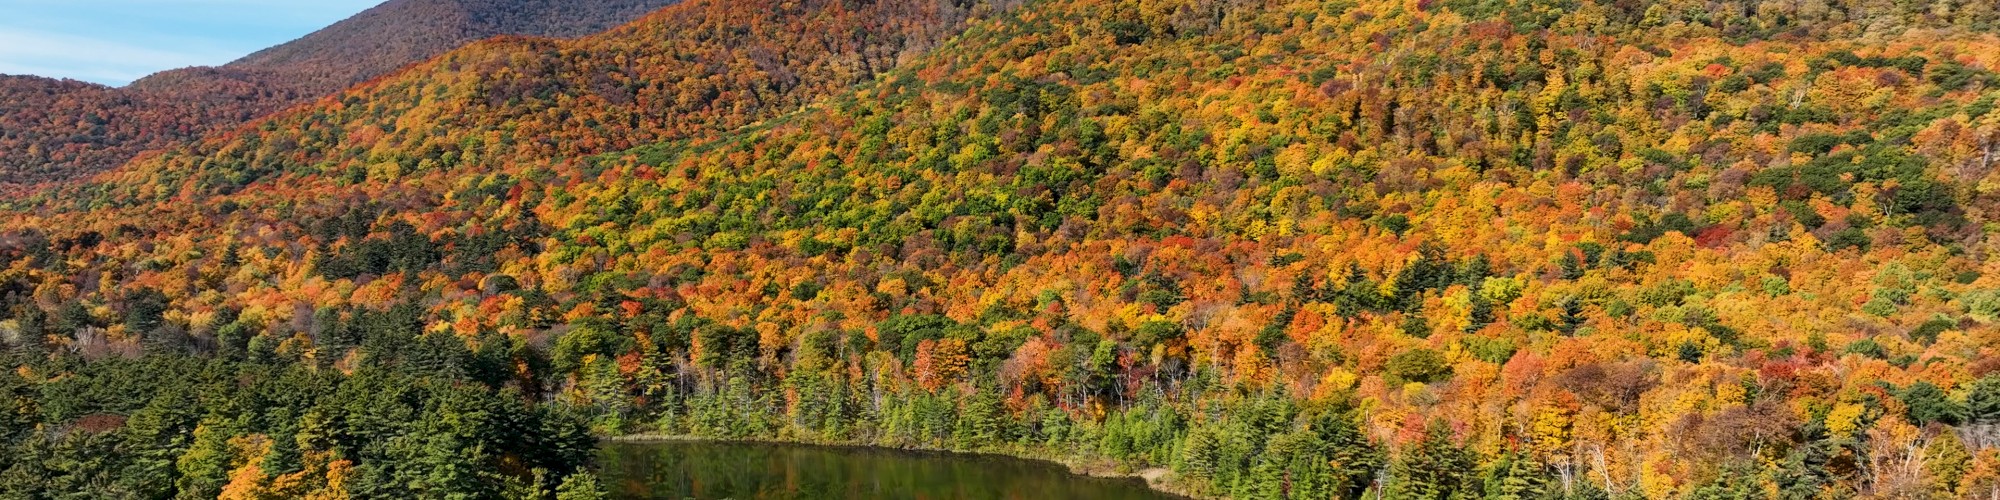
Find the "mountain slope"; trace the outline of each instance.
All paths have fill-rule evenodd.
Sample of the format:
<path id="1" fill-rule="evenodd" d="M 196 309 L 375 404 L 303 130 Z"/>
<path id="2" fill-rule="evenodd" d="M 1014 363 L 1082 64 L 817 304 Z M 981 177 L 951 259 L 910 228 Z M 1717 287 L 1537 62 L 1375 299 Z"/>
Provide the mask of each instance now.
<path id="1" fill-rule="evenodd" d="M 503 35 L 573 38 L 602 32 L 670 4 L 675 0 L 599 0 L 583 2 L 551 0 L 392 0 L 297 40 L 254 53 L 216 69 L 198 68 L 171 71 L 134 82 L 132 88 L 143 90 L 166 90 L 182 86 L 181 81 L 191 77 L 183 72 L 239 72 L 253 74 L 264 85 L 279 86 L 301 95 L 321 96 L 478 40 Z"/>
<path id="2" fill-rule="evenodd" d="M 220 67 L 185 68 L 158 73 L 121 88 L 32 77 L 0 76 L 0 165 L 0 188 L 19 193 L 21 184 L 78 178 L 119 165 L 138 153 L 234 127 L 283 108 L 323 96 L 479 39 L 502 35 L 573 37 L 601 32 L 669 4 L 675 0 L 392 0 L 300 39 L 264 50 Z"/>
<path id="3" fill-rule="evenodd" d="M 201 312 L 202 331 L 192 336 L 165 324 L 191 318 L 148 305 L 221 275 L 183 275 L 194 282 L 141 284 L 109 310 L 65 299 L 59 315 L 38 314 L 35 288 L 62 295 L 56 254 L 98 251 L 104 240 L 209 230 L 244 236 L 271 220 L 345 248 L 389 251 L 351 266 L 402 265 L 441 249 L 378 245 L 366 239 L 378 217 L 437 203 L 439 172 L 519 183 L 504 172 L 561 161 L 553 155 L 626 148 L 617 135 L 669 140 L 740 127 L 847 88 L 958 31 L 968 13 L 948 2 L 702 1 L 672 7 L 612 32 L 575 41 L 508 38 L 479 42 L 408 70 L 229 133 L 139 160 L 109 178 L 149 179 L 163 186 L 124 206 L 147 223 L 44 219 L 28 212 L 10 212 L 0 243 L 0 358 L 19 370 L 0 371 L 0 443 L 0 497 L 367 498 L 571 498 L 586 480 L 592 440 L 578 411 L 553 402 L 547 388 L 567 383 L 548 369 L 537 338 L 489 335 L 476 355 L 450 334 L 414 337 L 427 313 L 417 307 L 317 314 L 312 306 L 293 310 L 273 287 L 238 290 L 278 301 Z M 519 213 L 486 213 L 449 252 L 454 267 L 487 268 L 532 247 L 540 224 Z M 263 195 L 289 198 L 254 210 L 292 205 L 296 214 L 240 227 L 231 206 Z M 258 266 L 307 255 L 267 254 L 261 245 L 199 257 L 221 264 Z M 297 313 L 299 329 L 283 334 L 253 333 L 247 325 Z M 507 189 L 487 181 L 449 202 L 477 206 Z M 67 205 L 69 195 L 102 192 L 109 182 L 38 195 L 41 202 Z M 409 225 L 391 223 L 386 232 L 410 239 Z M 458 361 L 475 359 L 483 368 L 460 372 Z M 216 337 L 209 327 L 241 323 Z M 117 279 L 75 284 L 92 289 Z M 44 333 L 70 331 L 60 343 Z"/>
<path id="4" fill-rule="evenodd" d="M 643 431 L 1002 451 L 1173 469 L 1180 488 L 1233 497 L 1893 498 L 1978 494 L 2000 485 L 1992 432 L 2000 422 L 2000 271 L 1994 260 L 2000 130 L 2000 12 L 1866 3 L 1524 1 L 1046 0 L 1007 10 L 913 2 L 690 3 L 613 33 L 571 42 L 505 40 L 483 43 L 234 133 L 177 148 L 82 185 L 7 204 L 5 290 L 21 350 L 243 353 L 283 363 L 397 367 L 448 378 L 491 372 L 495 350 L 538 402 L 582 412 L 599 433 Z M 420 360 L 396 348 L 417 343 L 445 355 Z"/>
<path id="5" fill-rule="evenodd" d="M 243 123 L 300 97 L 263 88 L 250 81 L 223 78 L 191 79 L 172 92 L 144 92 L 111 88 L 89 83 L 27 76 L 0 76 L 0 191 L 19 193 L 24 184 L 75 178 L 119 165 L 140 151 L 199 136 L 210 131 Z"/>

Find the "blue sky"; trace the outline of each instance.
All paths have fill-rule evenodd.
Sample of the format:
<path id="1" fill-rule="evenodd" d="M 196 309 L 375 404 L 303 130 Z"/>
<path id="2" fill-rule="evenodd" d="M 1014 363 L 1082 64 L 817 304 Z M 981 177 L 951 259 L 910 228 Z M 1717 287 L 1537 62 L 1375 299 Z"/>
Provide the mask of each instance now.
<path id="1" fill-rule="evenodd" d="M 195 65 L 220 65 L 265 47 L 295 39 L 381 2 L 377 0 L 0 0 L 0 74 L 28 74 L 122 85 L 156 71 Z"/>

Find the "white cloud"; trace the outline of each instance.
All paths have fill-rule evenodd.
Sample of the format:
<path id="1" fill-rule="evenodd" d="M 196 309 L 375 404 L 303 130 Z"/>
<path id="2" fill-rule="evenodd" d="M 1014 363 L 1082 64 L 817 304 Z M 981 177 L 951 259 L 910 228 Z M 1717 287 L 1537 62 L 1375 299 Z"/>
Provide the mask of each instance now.
<path id="1" fill-rule="evenodd" d="M 380 0 L 0 0 L 0 61 L 0 74 L 29 74 L 121 85 L 154 72 L 188 66 L 223 64 L 260 49 L 288 41 L 375 5 Z"/>
<path id="2" fill-rule="evenodd" d="M 160 70 L 226 61 L 233 56 L 233 52 L 213 47 L 187 46 L 177 50 L 60 34 L 10 30 L 0 32 L 0 73 L 15 74 L 35 74 L 83 79 L 116 84 L 121 84 Z"/>

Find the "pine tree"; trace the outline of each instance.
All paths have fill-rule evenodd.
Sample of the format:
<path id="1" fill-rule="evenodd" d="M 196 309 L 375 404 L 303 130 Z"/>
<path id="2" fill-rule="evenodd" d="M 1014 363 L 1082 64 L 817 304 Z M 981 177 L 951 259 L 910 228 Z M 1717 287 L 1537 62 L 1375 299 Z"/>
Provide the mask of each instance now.
<path id="1" fill-rule="evenodd" d="M 1550 474 L 1540 461 L 1526 453 L 1510 452 L 1505 454 L 1497 461 L 1488 467 L 1488 472 L 1485 482 L 1486 498 L 1490 500 L 1527 500 L 1541 498 L 1547 492 L 1546 483 Z"/>
<path id="2" fill-rule="evenodd" d="M 1441 423 L 1434 423 L 1420 442 L 1405 451 L 1391 464 L 1389 474 L 1388 497 L 1419 500 L 1441 500 L 1477 498 L 1482 494 L 1477 480 L 1478 460 L 1474 453 L 1452 441 L 1449 429 Z"/>
<path id="3" fill-rule="evenodd" d="M 1967 409 L 1970 420 L 1982 423 L 2000 422 L 2000 375 L 1989 375 L 1974 382 L 1967 398 Z"/>
<path id="4" fill-rule="evenodd" d="M 595 474 L 588 471 L 578 471 L 578 472 L 565 476 L 556 491 L 556 500 L 601 500 L 609 497 Z"/>
<path id="5" fill-rule="evenodd" d="M 1202 479 L 1215 479 L 1219 470 L 1217 451 L 1220 444 L 1210 430 L 1198 428 L 1188 435 L 1182 446 L 1177 469 L 1180 474 L 1188 477 Z"/>
<path id="6" fill-rule="evenodd" d="M 188 450 L 177 459 L 176 465 L 179 475 L 175 482 L 178 499 L 202 499 L 215 498 L 228 480 L 228 473 L 233 467 L 233 452 L 228 442 L 233 430 L 238 428 L 233 421 L 212 415 L 201 423 L 193 432 L 193 440 Z"/>

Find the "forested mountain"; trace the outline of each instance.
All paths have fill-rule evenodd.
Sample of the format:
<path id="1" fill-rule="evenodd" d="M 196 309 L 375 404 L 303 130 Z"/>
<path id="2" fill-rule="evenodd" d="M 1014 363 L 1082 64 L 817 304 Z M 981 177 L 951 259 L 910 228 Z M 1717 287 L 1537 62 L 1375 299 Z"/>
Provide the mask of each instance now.
<path id="1" fill-rule="evenodd" d="M 1994 261 L 2000 130 L 2000 14 L 1987 2 L 1786 2 L 1642 0 L 1039 0 L 1027 2 L 693 0 L 614 31 L 573 41 L 510 39 L 482 42 L 239 131 L 173 147 L 87 184 L 41 191 L 0 206 L 0 336 L 9 346 L 12 428 L 0 488 L 29 492 L 32 476 L 151 492 L 283 492 L 280 484 L 366 498 L 473 476 L 471 495 L 546 496 L 582 459 L 495 451 L 586 446 L 589 433 L 654 432 L 1010 452 L 1173 470 L 1172 486 L 1195 494 L 1256 498 L 1990 498 L 2000 488 L 2000 264 Z M 261 379 L 308 388 L 397 383 L 411 412 L 383 418 L 356 392 L 261 389 Z M 146 408 L 176 393 L 212 394 L 162 428 Z M 183 375 L 175 363 L 209 363 L 218 375 Z M 515 424 L 500 435 L 464 411 Z"/>
<path id="2" fill-rule="evenodd" d="M 311 96 L 325 95 L 478 40 L 503 35 L 573 38 L 602 32 L 671 4 L 676 0 L 392 0 L 297 40 L 266 49 L 223 66 L 220 70 L 262 73 L 260 80 L 267 85 L 281 86 Z M 201 69 L 170 71 L 132 83 L 138 89 L 178 88 L 182 79 L 205 72 Z"/>
<path id="3" fill-rule="evenodd" d="M 114 167 L 144 150 L 171 144 L 215 130 L 245 123 L 303 96 L 268 91 L 247 80 L 221 78 L 189 79 L 181 91 L 145 92 L 113 88 L 84 82 L 37 77 L 0 75 L 0 193 L 18 195 L 26 185 L 81 177 Z"/>
<path id="4" fill-rule="evenodd" d="M 236 127 L 278 110 L 318 98 L 478 40 L 501 35 L 576 37 L 601 32 L 676 1 L 666 0 L 392 0 L 298 40 L 267 49 L 223 66 L 176 69 L 152 75 L 121 88 L 47 78 L 0 75 L 0 192 L 19 192 L 23 184 L 79 178 L 120 165 L 138 153 Z"/>
<path id="5" fill-rule="evenodd" d="M 70 282 L 68 253 L 98 255 L 108 241 L 214 229 L 249 238 L 233 216 L 249 198 L 227 200 L 248 181 L 280 182 L 286 159 L 323 162 L 410 147 L 410 168 L 437 169 L 435 149 L 449 143 L 454 171 L 504 170 L 577 152 L 607 152 L 637 144 L 611 136 L 671 140 L 727 130 L 797 108 L 819 96 L 845 90 L 954 34 L 968 12 L 953 5 L 909 0 L 868 3 L 703 1 L 671 8 L 612 32 L 576 41 L 512 38 L 481 42 L 315 105 L 280 114 L 254 127 L 136 162 L 124 171 L 165 187 L 188 179 L 187 198 L 152 198 L 160 206 L 201 207 L 187 213 L 140 209 L 141 218 L 119 223 L 108 205 L 96 221 L 41 222 L 37 204 L 110 188 L 112 181 L 13 199 L 0 240 L 0 341 L 10 370 L 1 375 L 0 498 L 592 498 L 594 480 L 576 470 L 592 456 L 588 414 L 552 398 L 573 367 L 550 365 L 547 335 L 490 334 L 472 341 L 432 330 L 428 305 L 392 297 L 388 308 L 291 303 L 292 285 L 257 286 L 216 273 L 194 278 L 213 293 L 263 296 L 190 316 L 176 305 L 195 282 L 139 284 L 93 306 L 72 291 L 115 285 L 124 278 Z M 443 257 L 466 269 L 488 269 L 531 248 L 540 223 L 521 213 L 491 213 L 493 228 L 442 251 L 408 225 L 382 226 L 397 240 L 387 246 L 366 240 L 383 209 L 413 214 L 437 209 L 429 187 L 401 184 L 403 165 L 385 155 L 371 169 L 342 163 L 320 188 L 300 187 L 301 218 L 258 219 L 298 231 L 307 211 L 327 214 L 306 231 L 359 252 L 387 251 L 349 261 L 395 297 L 406 275 L 417 294 L 414 272 L 382 281 L 375 265 L 428 266 Z M 274 239 L 192 257 L 223 266 L 312 265 L 323 251 L 293 255 Z M 231 173 L 189 155 L 227 157 L 226 151 L 272 155 Z M 528 293 L 504 277 L 487 282 L 497 294 Z M 34 290 L 44 288 L 65 297 L 46 310 Z M 300 328 L 282 331 L 250 326 L 270 320 Z M 193 187 L 220 178 L 236 186 Z M 255 145 L 284 143 L 282 153 Z M 123 229 L 92 230 L 102 221 Z"/>

